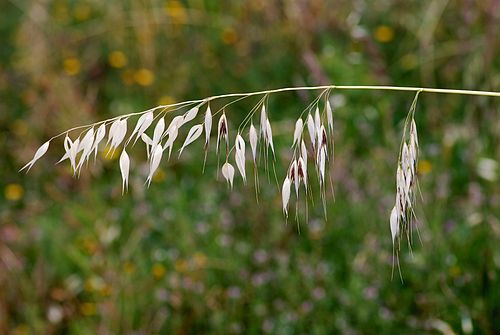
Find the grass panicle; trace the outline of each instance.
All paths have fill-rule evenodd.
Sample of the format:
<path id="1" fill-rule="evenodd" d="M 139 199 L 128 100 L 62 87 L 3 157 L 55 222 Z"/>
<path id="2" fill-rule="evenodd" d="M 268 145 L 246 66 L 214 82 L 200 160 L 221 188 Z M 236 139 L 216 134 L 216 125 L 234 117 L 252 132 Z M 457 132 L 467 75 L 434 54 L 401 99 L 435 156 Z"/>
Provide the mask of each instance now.
<path id="1" fill-rule="evenodd" d="M 415 204 L 418 184 L 417 173 L 419 146 L 417 127 L 414 117 L 419 94 L 426 93 L 461 94 L 500 97 L 500 92 L 475 91 L 446 89 L 382 86 L 330 86 L 294 87 L 256 92 L 228 94 L 156 107 L 141 112 L 118 116 L 89 125 L 72 128 L 48 140 L 35 152 L 34 157 L 19 171 L 29 171 L 33 166 L 48 150 L 52 140 L 64 135 L 63 147 L 64 154 L 58 163 L 68 160 L 75 176 L 79 175 L 83 167 L 93 155 L 95 160 L 99 149 L 107 135 L 105 146 L 108 155 L 114 155 L 117 150 L 121 150 L 119 165 L 122 177 L 122 192 L 127 191 L 130 171 L 130 158 L 126 150 L 129 144 L 135 145 L 140 137 L 145 146 L 149 169 L 145 184 L 149 186 L 162 161 L 164 151 L 168 150 L 168 160 L 179 136 L 191 121 L 197 122 L 191 126 L 179 150 L 179 156 L 204 133 L 204 169 L 209 150 L 213 117 L 220 113 L 217 126 L 216 154 L 219 158 L 221 142 L 225 143 L 225 157 L 221 172 L 232 190 L 234 182 L 235 169 L 231 163 L 229 153 L 234 149 L 234 161 L 244 184 L 247 180 L 246 167 L 246 140 L 250 143 L 250 151 L 253 164 L 256 196 L 259 192 L 258 169 L 263 164 L 270 181 L 269 154 L 271 154 L 274 176 L 278 184 L 275 165 L 276 157 L 272 124 L 269 115 L 268 102 L 272 94 L 289 91 L 318 90 L 320 94 L 297 118 L 291 140 L 292 159 L 281 187 L 281 197 L 284 216 L 288 218 L 292 183 L 295 189 L 297 213 L 300 191 L 300 184 L 304 184 L 307 219 L 307 201 L 312 189 L 308 174 L 310 161 L 317 174 L 320 194 L 326 215 L 326 182 L 329 177 L 333 196 L 333 184 L 330 173 L 334 162 L 334 112 L 329 100 L 331 90 L 378 90 L 411 91 L 416 93 L 404 123 L 396 170 L 396 190 L 395 203 L 390 212 L 389 224 L 393 246 L 393 253 L 398 260 L 401 240 L 406 239 L 411 249 L 411 228 L 416 222 Z M 239 125 L 233 147 L 229 142 L 229 124 L 226 110 L 230 105 L 252 96 L 262 97 Z M 235 98 L 212 114 L 210 106 L 215 100 Z M 260 108 L 259 129 L 254 126 L 253 117 Z M 197 121 L 199 110 L 207 105 L 201 120 Z M 265 154 L 259 157 L 257 148 L 260 140 L 263 145 L 260 150 Z M 129 135 L 128 124 L 138 117 Z M 172 117 L 167 128 L 166 119 L 175 112 L 180 113 Z M 71 137 L 76 130 L 83 130 L 77 137 Z M 304 136 L 304 128 L 307 128 L 308 138 Z"/>

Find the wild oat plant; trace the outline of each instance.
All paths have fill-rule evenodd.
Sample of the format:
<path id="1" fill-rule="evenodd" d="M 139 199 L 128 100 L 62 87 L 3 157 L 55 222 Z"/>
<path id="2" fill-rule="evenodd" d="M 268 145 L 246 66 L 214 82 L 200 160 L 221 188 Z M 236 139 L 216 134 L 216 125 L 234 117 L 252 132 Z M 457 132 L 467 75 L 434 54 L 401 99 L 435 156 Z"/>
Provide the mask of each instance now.
<path id="1" fill-rule="evenodd" d="M 412 228 L 416 223 L 415 204 L 418 192 L 417 167 L 419 148 L 417 127 L 414 116 L 419 95 L 423 92 L 491 96 L 500 97 L 500 92 L 494 92 L 407 87 L 377 86 L 332 86 L 295 87 L 247 93 L 234 93 L 155 107 L 141 112 L 119 116 L 92 124 L 73 128 L 51 138 L 37 150 L 32 160 L 20 169 L 28 171 L 47 151 L 52 140 L 64 136 L 64 154 L 58 163 L 68 160 L 74 175 L 79 176 L 84 165 L 92 159 L 96 159 L 100 144 L 104 145 L 108 155 L 113 155 L 117 150 L 121 150 L 119 163 L 122 179 L 122 192 L 127 191 L 130 168 L 130 158 L 126 150 L 141 141 L 144 145 L 149 165 L 149 172 L 145 181 L 148 188 L 163 159 L 170 160 L 175 143 L 182 143 L 178 152 L 178 157 L 204 133 L 204 169 L 212 138 L 216 137 L 215 150 L 218 160 L 223 159 L 220 173 L 232 189 L 236 168 L 244 183 L 247 183 L 247 158 L 251 158 L 251 163 L 254 167 L 254 183 L 257 194 L 259 189 L 258 170 L 260 165 L 269 173 L 272 165 L 275 180 L 279 179 L 274 168 L 275 154 L 272 125 L 268 103 L 271 95 L 286 91 L 317 90 L 320 94 L 302 112 L 296 120 L 291 145 L 292 158 L 289 163 L 286 175 L 281 177 L 281 194 L 283 214 L 288 219 L 291 196 L 295 194 L 295 216 L 298 225 L 299 200 L 302 195 L 305 205 L 307 218 L 307 203 L 312 190 L 311 181 L 316 176 L 326 217 L 326 190 L 329 184 L 333 194 L 333 183 L 327 174 L 334 162 L 335 131 L 334 126 L 334 111 L 329 100 L 331 91 L 347 89 L 409 91 L 416 93 L 405 121 L 396 170 L 396 194 L 394 206 L 390 212 L 389 224 L 393 246 L 393 254 L 397 261 L 401 240 L 406 239 L 411 248 Z M 229 106 L 251 96 L 262 97 L 237 128 L 230 122 L 226 112 Z M 212 113 L 211 105 L 215 100 L 235 98 Z M 183 128 L 190 129 L 182 142 L 178 135 Z M 214 117 L 217 121 L 213 131 Z M 251 150 L 246 150 L 248 142 Z M 78 131 L 79 135 L 70 136 Z"/>

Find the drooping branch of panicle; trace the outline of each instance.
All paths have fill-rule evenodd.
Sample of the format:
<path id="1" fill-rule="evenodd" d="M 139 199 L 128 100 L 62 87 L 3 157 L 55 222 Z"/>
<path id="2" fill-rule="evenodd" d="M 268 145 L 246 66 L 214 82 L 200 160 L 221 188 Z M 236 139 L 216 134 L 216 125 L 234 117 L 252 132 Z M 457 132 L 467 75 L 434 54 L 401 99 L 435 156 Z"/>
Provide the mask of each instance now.
<path id="1" fill-rule="evenodd" d="M 329 85 L 308 87 L 292 87 L 246 93 L 232 93 L 167 105 L 160 105 L 144 111 L 119 116 L 91 124 L 72 128 L 51 138 L 37 150 L 32 160 L 21 169 L 28 171 L 47 151 L 52 140 L 64 136 L 64 154 L 58 163 L 68 160 L 75 175 L 79 175 L 83 167 L 93 156 L 95 161 L 100 146 L 105 148 L 106 155 L 113 155 L 117 150 L 121 151 L 119 165 L 122 177 L 122 191 L 127 191 L 131 160 L 126 149 L 141 140 L 145 146 L 149 168 L 145 183 L 149 186 L 164 157 L 170 159 L 172 151 L 181 131 L 189 125 L 189 129 L 179 150 L 179 156 L 204 133 L 205 161 L 209 151 L 212 132 L 213 117 L 219 117 L 216 123 L 216 155 L 224 160 L 220 172 L 232 189 L 236 170 L 235 165 L 244 183 L 247 183 L 247 161 L 246 140 L 250 143 L 250 154 L 254 169 L 254 178 L 256 193 L 259 188 L 257 169 L 261 164 L 270 175 L 269 163 L 273 166 L 274 178 L 278 180 L 274 166 L 276 156 L 268 100 L 271 95 L 289 91 L 320 91 L 318 95 L 302 112 L 295 123 L 291 148 L 291 160 L 281 186 L 281 197 L 284 216 L 288 218 L 291 195 L 295 194 L 297 223 L 300 193 L 304 194 L 307 215 L 307 199 L 311 192 L 311 169 L 315 170 L 326 218 L 326 192 L 328 183 L 333 188 L 329 173 L 334 162 L 334 111 L 329 98 L 331 90 L 384 90 L 417 92 L 405 121 L 396 172 L 396 200 L 390 216 L 390 227 L 394 249 L 397 253 L 402 236 L 406 236 L 410 244 L 412 222 L 416 218 L 415 209 L 417 178 L 418 141 L 417 128 L 414 118 L 418 96 L 424 93 L 455 94 L 500 97 L 500 92 L 429 88 L 388 86 L 356 86 Z M 238 127 L 232 127 L 226 114 L 229 106 L 251 96 L 261 97 Z M 210 106 L 215 100 L 234 98 L 213 113 Z M 134 127 L 129 131 L 128 122 L 137 117 Z M 82 131 L 78 136 L 69 136 L 76 130 Z M 254 126 L 254 116 L 260 111 L 259 115 Z M 197 115 L 204 109 L 203 118 Z"/>

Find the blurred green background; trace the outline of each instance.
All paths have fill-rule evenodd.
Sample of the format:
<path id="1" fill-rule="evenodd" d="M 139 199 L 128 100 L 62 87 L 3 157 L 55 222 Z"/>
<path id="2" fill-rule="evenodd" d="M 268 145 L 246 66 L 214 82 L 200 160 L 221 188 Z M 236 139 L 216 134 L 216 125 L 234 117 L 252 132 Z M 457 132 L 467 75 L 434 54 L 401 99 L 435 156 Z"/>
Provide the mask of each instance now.
<path id="1" fill-rule="evenodd" d="M 108 1 L 88 0 L 2 0 L 0 6 L 0 334 L 374 334 L 500 334 L 500 190 L 498 161 L 500 157 L 500 99 L 485 97 L 421 94 L 416 115 L 420 144 L 419 180 L 422 197 L 418 202 L 420 244 L 416 236 L 412 255 L 406 246 L 401 253 L 402 282 L 397 276 L 391 281 L 392 248 L 388 218 L 394 199 L 395 169 L 403 121 L 414 95 L 408 92 L 332 91 L 336 122 L 336 156 L 332 171 L 336 201 L 329 197 L 325 222 L 318 192 L 309 206 L 309 222 L 302 218 L 300 235 L 293 220 L 285 225 L 278 187 L 261 172 L 261 192 L 257 203 L 252 182 L 244 186 L 238 176 L 233 193 L 216 177 L 217 161 L 212 151 L 202 175 L 203 145 L 194 143 L 179 160 L 164 161 L 149 190 L 143 185 L 147 169 L 142 149 L 132 150 L 131 190 L 122 197 L 117 157 L 99 159 L 75 180 L 66 164 L 54 165 L 63 152 L 61 139 L 53 143 L 47 154 L 27 176 L 17 172 L 44 140 L 71 127 L 163 104 L 220 94 L 290 86 L 327 84 L 352 85 L 403 85 L 500 91 L 500 3 L 495 0 L 364 1 L 286 0 L 166 0 Z M 278 177 L 283 175 L 290 158 L 289 147 L 296 117 L 316 96 L 314 92 L 272 95 L 268 106 L 276 137 Z M 257 101 L 248 98 L 225 111 L 234 128 Z"/>

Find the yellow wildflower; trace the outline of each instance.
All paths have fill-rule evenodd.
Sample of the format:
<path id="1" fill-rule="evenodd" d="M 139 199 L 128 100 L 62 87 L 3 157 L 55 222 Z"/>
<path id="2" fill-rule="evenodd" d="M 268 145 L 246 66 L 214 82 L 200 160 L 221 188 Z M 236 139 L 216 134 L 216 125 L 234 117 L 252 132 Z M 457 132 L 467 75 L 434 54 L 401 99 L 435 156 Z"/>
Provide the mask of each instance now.
<path id="1" fill-rule="evenodd" d="M 155 78 L 153 73 L 152 71 L 148 69 L 142 68 L 134 73 L 134 79 L 136 83 L 142 86 L 149 86 L 153 83 Z"/>
<path id="2" fill-rule="evenodd" d="M 98 245 L 96 241 L 90 238 L 84 238 L 82 242 L 82 246 L 83 248 L 87 253 L 92 255 L 93 254 L 97 251 L 98 247 Z"/>
<path id="3" fill-rule="evenodd" d="M 131 70 L 126 70 L 121 73 L 121 75 L 122 81 L 127 85 L 132 85 L 134 82 L 134 72 Z"/>
<path id="4" fill-rule="evenodd" d="M 81 69 L 81 65 L 80 60 L 74 57 L 69 57 L 71 58 L 66 58 L 63 63 L 63 66 L 65 73 L 71 76 L 77 75 L 80 71 Z"/>
<path id="5" fill-rule="evenodd" d="M 163 264 L 159 263 L 155 263 L 153 266 L 152 271 L 152 273 L 155 279 L 160 279 L 165 275 L 166 271 L 166 269 Z"/>
<path id="6" fill-rule="evenodd" d="M 16 201 L 21 199 L 24 193 L 24 190 L 22 186 L 18 184 L 14 183 L 10 184 L 8 184 L 5 188 L 4 192 L 5 196 L 6 199 L 12 201 Z"/>
<path id="7" fill-rule="evenodd" d="M 24 324 L 22 324 L 15 327 L 12 333 L 14 335 L 25 335 L 29 334 L 29 330 L 30 330 L 28 326 Z"/>
<path id="8" fill-rule="evenodd" d="M 135 265 L 131 262 L 128 261 L 124 263 L 123 267 L 123 271 L 126 273 L 133 273 L 135 270 Z"/>
<path id="9" fill-rule="evenodd" d="M 163 169 L 159 168 L 154 174 L 153 177 L 153 181 L 156 182 L 160 182 L 165 180 L 166 176 L 165 171 Z"/>
<path id="10" fill-rule="evenodd" d="M 112 295 L 113 289 L 111 285 L 107 284 L 105 284 L 99 291 L 101 295 L 101 296 L 108 297 Z"/>
<path id="11" fill-rule="evenodd" d="M 110 65 L 115 68 L 122 68 L 127 65 L 128 61 L 127 57 L 126 56 L 123 52 L 119 51 L 114 51 L 109 54 L 108 60 Z"/>
<path id="12" fill-rule="evenodd" d="M 384 25 L 379 25 L 375 31 L 374 36 L 376 40 L 380 42 L 385 43 L 392 41 L 394 37 L 394 32 L 392 28 L 388 26 Z"/>
<path id="13" fill-rule="evenodd" d="M 410 53 L 403 56 L 400 61 L 401 67 L 406 70 L 410 70 L 415 68 L 418 64 L 418 59 L 415 54 L 411 53 Z"/>
<path id="14" fill-rule="evenodd" d="M 158 104 L 161 105 L 169 105 L 175 103 L 176 101 L 173 97 L 168 95 L 164 95 L 158 100 Z"/>
<path id="15" fill-rule="evenodd" d="M 115 160 L 120 156 L 121 152 L 118 150 L 114 150 L 110 152 L 110 146 L 107 146 L 105 149 L 100 152 L 100 154 L 101 158 L 107 160 L 111 161 Z"/>
<path id="16" fill-rule="evenodd" d="M 173 23 L 178 24 L 182 24 L 186 23 L 187 19 L 186 11 L 181 2 L 180 2 L 176 0 L 170 0 L 172 1 L 168 1 L 165 7 L 165 11 L 168 16 L 172 19 Z"/>
<path id="17" fill-rule="evenodd" d="M 187 261 L 182 259 L 177 259 L 175 263 L 175 270 L 178 272 L 182 273 L 187 271 L 188 269 L 188 265 Z"/>
<path id="18" fill-rule="evenodd" d="M 93 292 L 102 290 L 106 285 L 106 284 L 102 278 L 98 276 L 93 276 L 91 277 L 85 281 L 84 288 L 87 292 Z"/>
<path id="19" fill-rule="evenodd" d="M 81 21 L 83 21 L 88 20 L 91 14 L 91 7 L 87 4 L 77 4 L 74 10 L 74 16 L 76 20 Z"/>
<path id="20" fill-rule="evenodd" d="M 66 4 L 66 3 L 61 2 L 57 2 L 54 4 L 53 11 L 53 15 L 56 22 L 61 23 L 66 23 L 68 22 L 70 17 L 69 14 L 68 8 Z"/>
<path id="21" fill-rule="evenodd" d="M 432 165 L 430 161 L 426 160 L 420 160 L 418 163 L 418 172 L 422 174 L 426 174 L 432 171 Z"/>
<path id="22" fill-rule="evenodd" d="M 454 278 L 458 277 L 461 273 L 461 271 L 460 267 L 459 267 L 455 265 L 453 266 L 449 269 L 449 272 L 450 276 L 454 277 Z"/>
<path id="23" fill-rule="evenodd" d="M 230 45 L 236 43 L 236 42 L 238 38 L 236 31 L 233 28 L 229 27 L 223 30 L 221 34 L 221 38 L 224 44 L 226 44 Z"/>
<path id="24" fill-rule="evenodd" d="M 207 258 L 203 253 L 197 252 L 193 255 L 193 261 L 195 265 L 197 268 L 201 268 L 205 266 L 207 262 Z"/>
<path id="25" fill-rule="evenodd" d="M 97 308 L 96 309 L 96 304 L 91 302 L 84 302 L 86 303 L 82 303 L 80 307 L 80 311 L 83 315 L 87 316 L 91 316 L 96 314 Z"/>
<path id="26" fill-rule="evenodd" d="M 20 137 L 27 134 L 29 130 L 29 129 L 25 121 L 18 119 L 11 124 L 11 128 L 13 132 L 14 133 L 18 136 Z"/>

